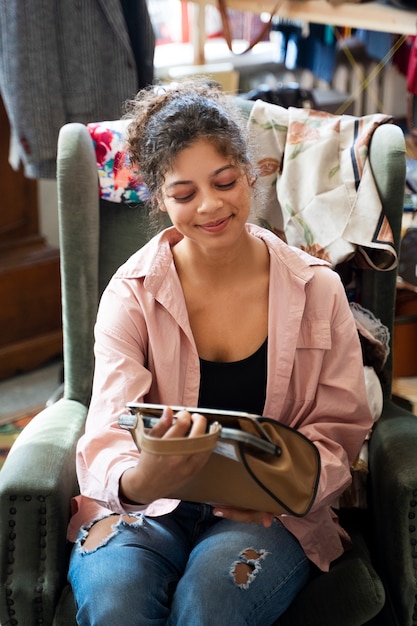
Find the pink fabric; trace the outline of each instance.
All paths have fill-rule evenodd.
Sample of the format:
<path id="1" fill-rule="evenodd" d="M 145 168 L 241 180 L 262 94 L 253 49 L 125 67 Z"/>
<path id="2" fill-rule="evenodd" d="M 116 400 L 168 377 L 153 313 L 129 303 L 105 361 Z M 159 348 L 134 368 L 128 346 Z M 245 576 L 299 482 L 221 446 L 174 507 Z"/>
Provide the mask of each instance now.
<path id="1" fill-rule="evenodd" d="M 271 232 L 249 224 L 248 229 L 265 242 L 270 251 L 270 322 L 268 332 L 268 380 L 264 414 L 298 429 L 316 444 L 320 452 L 322 468 L 318 492 L 312 511 L 303 519 L 281 515 L 281 521 L 300 541 L 308 557 L 324 571 L 343 551 L 345 536 L 330 508 L 351 481 L 350 467 L 372 425 L 372 420 L 367 403 L 360 347 L 355 324 L 338 275 L 329 268 L 327 263 L 287 246 Z M 117 272 L 102 297 L 96 327 L 96 367 L 92 399 L 84 435 L 78 444 L 77 467 L 82 496 L 74 501 L 74 512 L 68 536 L 73 541 L 80 526 L 110 511 L 122 513 L 142 508 L 127 506 L 119 500 L 119 481 L 123 471 L 137 463 L 138 453 L 129 433 L 118 427 L 117 421 L 128 401 L 140 401 L 195 406 L 198 400 L 200 376 L 199 359 L 189 323 L 181 285 L 174 266 L 171 249 L 180 236 L 173 227 L 159 235 L 138 252 Z M 178 501 L 163 499 L 143 508 L 151 515 L 166 513 L 174 509 Z"/>
<path id="2" fill-rule="evenodd" d="M 409 54 L 408 66 L 407 71 L 407 91 L 413 94 L 417 94 L 417 37 L 415 37 Z"/>

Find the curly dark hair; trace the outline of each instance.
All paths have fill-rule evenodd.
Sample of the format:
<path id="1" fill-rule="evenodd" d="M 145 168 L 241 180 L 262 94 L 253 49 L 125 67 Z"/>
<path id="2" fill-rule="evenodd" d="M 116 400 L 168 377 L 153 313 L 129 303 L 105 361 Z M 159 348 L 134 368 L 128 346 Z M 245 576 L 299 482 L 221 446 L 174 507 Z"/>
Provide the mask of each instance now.
<path id="1" fill-rule="evenodd" d="M 252 168 L 246 138 L 244 117 L 233 103 L 232 97 L 226 94 L 216 85 L 200 80 L 188 80 L 174 85 L 148 87 L 140 91 L 135 98 L 126 104 L 126 118 L 131 120 L 128 127 L 126 141 L 126 148 L 133 170 L 143 179 L 149 190 L 153 202 L 157 203 L 165 176 L 172 166 L 173 161 L 179 153 L 197 140 L 205 139 L 213 143 L 220 153 L 231 157 L 234 163 L 249 172 Z"/>

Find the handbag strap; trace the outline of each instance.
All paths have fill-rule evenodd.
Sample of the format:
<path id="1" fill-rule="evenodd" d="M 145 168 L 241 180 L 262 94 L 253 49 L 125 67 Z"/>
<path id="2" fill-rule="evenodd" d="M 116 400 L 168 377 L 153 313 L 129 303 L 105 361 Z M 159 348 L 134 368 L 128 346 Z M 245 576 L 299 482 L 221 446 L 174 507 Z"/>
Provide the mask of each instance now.
<path id="1" fill-rule="evenodd" d="M 229 16 L 226 4 L 226 0 L 217 0 L 218 8 L 221 18 L 224 37 L 227 43 L 229 49 L 233 54 L 240 55 L 244 54 L 250 51 L 256 44 L 260 42 L 269 31 L 272 23 L 273 18 L 279 7 L 282 2 L 282 0 L 277 1 L 270 14 L 270 19 L 260 30 L 254 39 L 250 41 L 246 49 L 239 53 L 234 53 L 232 45 L 232 36 Z"/>
<path id="2" fill-rule="evenodd" d="M 133 437 L 138 448 L 143 451 L 153 454 L 162 455 L 188 455 L 201 452 L 207 452 L 212 451 L 216 447 L 219 435 L 221 431 L 221 425 L 217 422 L 211 424 L 209 433 L 195 437 L 159 438 L 148 435 L 145 430 L 142 418 L 139 413 L 136 427 L 132 432 Z"/>

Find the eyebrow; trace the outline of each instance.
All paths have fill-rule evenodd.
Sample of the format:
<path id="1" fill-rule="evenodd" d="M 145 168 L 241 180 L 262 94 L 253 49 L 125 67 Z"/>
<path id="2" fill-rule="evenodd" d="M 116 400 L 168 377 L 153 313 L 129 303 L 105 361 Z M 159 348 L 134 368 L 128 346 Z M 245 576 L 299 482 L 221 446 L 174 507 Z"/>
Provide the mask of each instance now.
<path id="1" fill-rule="evenodd" d="M 180 180 L 178 181 L 174 181 L 166 186 L 167 191 L 181 185 L 186 185 L 191 184 L 194 182 L 191 180 Z M 217 170 L 216 170 L 209 176 L 212 177 L 212 178 L 224 171 L 230 169 L 237 169 L 237 166 L 233 164 L 229 164 L 224 166 L 223 166 Z"/>

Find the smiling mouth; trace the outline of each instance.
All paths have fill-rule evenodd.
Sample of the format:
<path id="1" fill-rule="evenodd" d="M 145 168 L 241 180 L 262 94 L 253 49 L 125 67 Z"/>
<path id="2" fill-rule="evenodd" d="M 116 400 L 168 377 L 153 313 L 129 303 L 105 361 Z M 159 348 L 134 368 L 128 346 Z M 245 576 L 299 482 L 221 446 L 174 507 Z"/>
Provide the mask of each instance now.
<path id="1" fill-rule="evenodd" d="M 208 223 L 200 225 L 200 228 L 209 232 L 218 232 L 224 229 L 228 224 L 231 218 L 231 216 L 230 216 L 223 218 L 215 221 L 215 222 Z"/>

